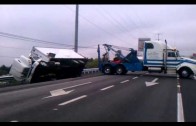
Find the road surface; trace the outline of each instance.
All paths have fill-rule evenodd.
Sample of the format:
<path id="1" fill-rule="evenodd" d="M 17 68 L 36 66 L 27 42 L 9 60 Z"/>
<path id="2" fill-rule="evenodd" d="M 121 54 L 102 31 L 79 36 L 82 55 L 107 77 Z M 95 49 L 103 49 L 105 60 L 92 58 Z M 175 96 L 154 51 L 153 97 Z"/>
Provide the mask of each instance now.
<path id="1" fill-rule="evenodd" d="M 196 121 L 196 80 L 192 79 L 180 79 L 175 75 L 171 77 L 154 75 L 140 74 L 129 74 L 124 76 L 118 75 L 105 75 L 86 78 L 68 79 L 62 81 L 46 82 L 51 84 L 46 85 L 36 84 L 39 86 L 27 86 L 24 88 L 19 88 L 13 89 L 13 87 L 9 87 L 6 89 L 0 89 L 0 122 L 185 122 L 189 122 Z"/>

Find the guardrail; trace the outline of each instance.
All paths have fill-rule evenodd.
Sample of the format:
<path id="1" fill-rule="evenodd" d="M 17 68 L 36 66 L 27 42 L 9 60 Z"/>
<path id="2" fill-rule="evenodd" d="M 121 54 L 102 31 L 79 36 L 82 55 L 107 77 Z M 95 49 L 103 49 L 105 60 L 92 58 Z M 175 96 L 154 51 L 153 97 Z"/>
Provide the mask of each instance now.
<path id="1" fill-rule="evenodd" d="M 82 71 L 83 74 L 88 74 L 95 73 L 99 72 L 99 68 L 90 68 L 88 69 L 83 69 L 83 73 Z M 12 75 L 7 75 L 5 76 L 0 76 L 0 81 L 3 81 L 10 80 L 14 79 Z"/>
<path id="2" fill-rule="evenodd" d="M 9 80 L 13 79 L 13 76 L 11 75 L 7 75 L 5 76 L 0 76 L 0 81 Z"/>
<path id="3" fill-rule="evenodd" d="M 91 68 L 87 69 L 83 69 L 83 72 L 81 73 L 86 74 L 95 73 L 99 72 L 99 68 Z"/>

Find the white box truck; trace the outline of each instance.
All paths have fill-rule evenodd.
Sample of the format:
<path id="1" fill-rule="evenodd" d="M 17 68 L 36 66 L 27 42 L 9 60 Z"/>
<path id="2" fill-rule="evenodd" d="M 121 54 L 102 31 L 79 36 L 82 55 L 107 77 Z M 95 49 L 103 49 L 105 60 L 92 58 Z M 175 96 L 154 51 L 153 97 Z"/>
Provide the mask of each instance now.
<path id="1" fill-rule="evenodd" d="M 26 83 L 33 83 L 46 81 L 56 79 L 61 79 L 80 76 L 84 68 L 87 61 L 87 58 L 77 53 L 72 50 L 67 49 L 51 48 L 37 47 L 33 47 L 28 57 L 23 56 L 23 55 L 19 58 L 15 58 L 11 66 L 10 73 L 17 81 L 20 81 Z"/>

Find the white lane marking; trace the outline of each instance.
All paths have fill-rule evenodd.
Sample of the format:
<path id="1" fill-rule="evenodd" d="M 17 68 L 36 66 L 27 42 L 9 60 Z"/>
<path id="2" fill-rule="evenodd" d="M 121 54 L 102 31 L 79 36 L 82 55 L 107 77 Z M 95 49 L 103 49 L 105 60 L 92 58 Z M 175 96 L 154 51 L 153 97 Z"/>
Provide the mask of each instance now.
<path id="1" fill-rule="evenodd" d="M 182 86 L 178 85 L 176 86 L 179 88 Z"/>
<path id="2" fill-rule="evenodd" d="M 146 86 L 151 86 L 159 83 L 155 82 L 159 79 L 157 78 L 156 78 L 150 82 L 145 82 L 146 84 Z"/>
<path id="3" fill-rule="evenodd" d="M 133 77 L 135 78 L 131 78 L 133 79 L 137 79 L 139 77 Z"/>
<path id="4" fill-rule="evenodd" d="M 182 101 L 182 97 L 181 93 L 178 93 L 177 96 L 177 107 L 178 107 L 177 111 L 178 109 L 177 114 L 177 121 L 180 122 L 184 122 L 184 115 Z"/>
<path id="5" fill-rule="evenodd" d="M 55 89 L 57 90 L 50 91 L 50 93 L 54 91 L 55 93 L 55 91 L 58 92 L 62 92 L 57 94 L 62 94 L 63 95 L 71 92 L 68 91 L 68 92 L 61 91 L 63 90 L 76 87 L 84 85 L 91 84 L 93 82 L 87 82 L 85 83 L 84 83 L 72 86 L 60 89 Z M 47 98 L 54 97 L 51 93 L 51 96 L 48 96 L 41 99 L 43 99 Z"/>
<path id="6" fill-rule="evenodd" d="M 73 91 L 75 90 L 65 91 L 63 89 L 59 89 L 57 90 L 50 91 L 51 95 L 52 96 L 48 96 L 43 98 L 42 99 L 54 97 L 68 94 L 72 92 Z"/>
<path id="7" fill-rule="evenodd" d="M 54 109 L 53 110 L 57 111 L 55 110 L 59 110 L 56 108 Z"/>
<path id="8" fill-rule="evenodd" d="M 87 97 L 87 95 L 84 95 L 73 99 L 59 104 L 59 106 L 65 105 L 73 102 L 81 99 Z"/>
<path id="9" fill-rule="evenodd" d="M 20 122 L 16 120 L 11 120 L 13 121 L 9 121 L 12 122 Z"/>
<path id="10" fill-rule="evenodd" d="M 56 90 L 50 91 L 52 97 L 53 96 L 57 96 L 67 94 L 63 89 L 58 89 L 60 90 Z M 67 92 L 72 92 L 73 90 L 69 91 Z"/>
<path id="11" fill-rule="evenodd" d="M 67 89 L 80 86 L 85 85 L 92 83 L 93 82 L 87 82 L 85 83 L 84 83 L 72 86 L 64 88 L 61 89 Z"/>
<path id="12" fill-rule="evenodd" d="M 126 80 L 121 82 L 119 83 L 125 83 L 129 81 L 130 80 Z"/>
<path id="13" fill-rule="evenodd" d="M 104 91 L 102 90 L 106 90 L 113 87 L 114 87 L 114 85 L 109 86 L 101 89 L 100 90 Z"/>
<path id="14" fill-rule="evenodd" d="M 159 78 L 155 78 L 152 82 L 156 82 L 158 79 Z"/>

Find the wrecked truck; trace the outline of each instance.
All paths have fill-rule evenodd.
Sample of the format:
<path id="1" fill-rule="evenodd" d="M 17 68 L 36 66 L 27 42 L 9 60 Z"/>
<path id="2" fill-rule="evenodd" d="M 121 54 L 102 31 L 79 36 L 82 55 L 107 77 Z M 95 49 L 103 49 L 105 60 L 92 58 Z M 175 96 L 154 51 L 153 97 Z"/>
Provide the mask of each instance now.
<path id="1" fill-rule="evenodd" d="M 55 80 L 81 76 L 83 70 L 88 60 L 88 59 L 72 50 L 68 49 L 50 48 L 40 47 L 36 47 L 34 46 L 31 51 L 28 58 L 22 55 L 21 54 L 20 58 L 15 58 L 11 66 L 10 73 L 16 80 L 25 83 L 34 83 L 47 81 L 51 80 Z"/>

